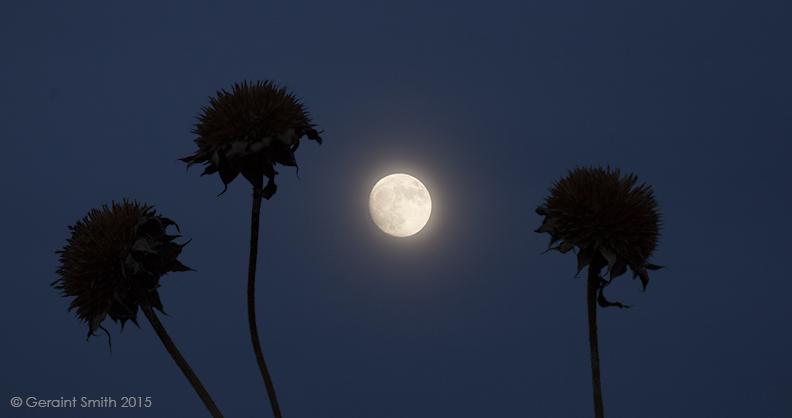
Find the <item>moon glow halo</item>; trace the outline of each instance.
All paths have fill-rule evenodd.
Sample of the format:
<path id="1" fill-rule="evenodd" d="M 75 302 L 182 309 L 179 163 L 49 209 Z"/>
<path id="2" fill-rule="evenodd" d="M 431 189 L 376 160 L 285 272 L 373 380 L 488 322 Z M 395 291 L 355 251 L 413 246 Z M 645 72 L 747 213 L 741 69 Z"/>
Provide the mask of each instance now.
<path id="1" fill-rule="evenodd" d="M 399 173 L 389 175 L 378 181 L 374 186 L 370 194 L 369 207 L 372 218 L 375 223 L 383 232 L 396 237 L 407 237 L 415 234 L 421 230 L 427 223 L 431 213 L 431 198 L 427 189 L 419 180 L 412 176 L 405 174 Z"/>

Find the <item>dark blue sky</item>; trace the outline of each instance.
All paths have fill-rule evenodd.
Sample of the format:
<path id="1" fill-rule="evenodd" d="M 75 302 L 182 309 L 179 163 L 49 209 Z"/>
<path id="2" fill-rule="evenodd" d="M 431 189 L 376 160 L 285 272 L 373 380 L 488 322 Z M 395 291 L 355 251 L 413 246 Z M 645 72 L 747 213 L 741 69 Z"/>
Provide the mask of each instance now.
<path id="1" fill-rule="evenodd" d="M 192 127 L 209 96 L 238 82 L 271 79 L 299 95 L 324 133 L 324 145 L 306 140 L 297 152 L 299 178 L 292 167 L 279 170 L 277 195 L 263 204 L 257 293 L 259 330 L 284 417 L 564 417 L 593 415 L 584 278 L 575 278 L 575 255 L 544 252 L 550 237 L 534 233 L 543 219 L 535 213 L 553 182 L 577 166 L 614 165 L 652 185 L 664 222 L 660 244 L 650 262 L 669 267 L 652 273 L 645 294 L 629 272 L 610 285 L 608 297 L 635 307 L 599 309 L 599 338 L 605 411 L 608 417 L 789 417 L 792 386 L 792 283 L 789 272 L 792 134 L 792 11 L 788 2 L 709 1 L 605 2 L 411 2 L 235 2 L 71 2 L 11 0 L 0 5 L 0 120 L 5 158 L 0 166 L 3 296 L 0 305 L 0 416 L 113 416 L 130 417 L 209 416 L 204 407 L 141 314 L 141 329 L 104 322 L 114 342 L 111 356 L 105 335 L 85 340 L 87 326 L 65 310 L 70 302 L 50 286 L 71 226 L 93 208 L 126 198 L 145 202 L 178 223 L 188 244 L 179 259 L 197 272 L 172 273 L 161 280 L 164 325 L 226 417 L 272 416 L 249 340 L 245 300 L 251 188 L 240 176 L 221 197 L 222 181 L 176 160 L 194 154 Z M 369 190 L 380 177 L 402 171 L 422 179 L 433 196 L 434 212 L 425 230 L 405 240 L 386 236 L 371 222 L 367 206 Z M 12 398 L 152 397 L 151 409 L 46 410 L 9 406 Z"/>

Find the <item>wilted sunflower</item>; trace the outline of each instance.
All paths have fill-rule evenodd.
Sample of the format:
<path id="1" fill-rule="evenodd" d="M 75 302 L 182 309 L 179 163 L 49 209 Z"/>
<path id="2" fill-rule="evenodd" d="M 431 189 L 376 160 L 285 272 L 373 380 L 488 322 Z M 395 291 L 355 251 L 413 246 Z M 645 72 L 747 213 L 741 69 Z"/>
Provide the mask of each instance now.
<path id="1" fill-rule="evenodd" d="M 69 311 L 77 307 L 77 316 L 89 324 L 88 339 L 99 327 L 108 314 L 113 321 L 121 321 L 122 327 L 128 319 L 137 325 L 136 314 L 141 303 L 163 311 L 157 290 L 160 277 L 167 272 L 191 270 L 176 259 L 185 244 L 178 244 L 171 242 L 180 235 L 168 235 L 165 230 L 176 223 L 155 213 L 152 207 L 124 200 L 121 204 L 113 202 L 111 208 L 104 204 L 101 210 L 92 209 L 85 218 L 68 228 L 73 232 L 68 244 L 59 252 L 61 265 L 56 272 L 62 277 L 51 284 L 62 291 L 64 297 L 75 297 L 69 307 Z M 143 301 L 137 295 L 143 295 Z"/>
<path id="2" fill-rule="evenodd" d="M 88 339 L 96 331 L 107 316 L 123 325 L 128 319 L 137 325 L 137 310 L 141 308 L 168 351 L 204 403 L 213 417 L 222 418 L 222 414 L 170 338 L 152 308 L 163 309 L 158 293 L 160 277 L 169 272 L 191 270 L 176 259 L 186 244 L 178 244 L 171 242 L 180 235 L 168 235 L 165 228 L 176 223 L 155 213 L 152 207 L 124 200 L 119 204 L 113 202 L 111 206 L 103 205 L 101 210 L 92 209 L 84 219 L 69 227 L 73 234 L 63 250 L 59 250 L 61 266 L 57 271 L 61 278 L 52 283 L 66 297 L 75 296 L 68 310 L 77 309 L 77 316 L 89 324 Z"/>
<path id="3" fill-rule="evenodd" d="M 281 416 L 273 384 L 265 363 L 258 336 L 255 315 L 255 279 L 261 198 L 270 199 L 277 189 L 274 181 L 276 164 L 298 167 L 294 155 L 298 147 L 300 138 L 304 136 L 317 141 L 321 145 L 322 141 L 304 106 L 285 87 L 279 88 L 270 81 L 249 84 L 245 81 L 241 84 L 235 84 L 230 93 L 223 90 L 217 92 L 217 96 L 210 99 L 210 105 L 203 108 L 193 133 L 197 134 L 198 151 L 192 156 L 180 159 L 188 164 L 188 168 L 196 163 L 203 163 L 207 166 L 202 175 L 218 172 L 225 186 L 223 193 L 227 190 L 227 186 L 241 173 L 252 185 L 254 190 L 251 217 L 251 233 L 248 275 L 248 319 L 255 356 L 261 372 L 275 417 Z M 265 188 L 263 182 L 265 176 L 269 179 Z"/>
<path id="4" fill-rule="evenodd" d="M 268 200 L 276 191 L 274 165 L 297 166 L 294 154 L 299 145 L 299 139 L 305 135 L 321 144 L 322 140 L 303 105 L 285 87 L 279 88 L 270 81 L 249 84 L 245 81 L 241 84 L 235 84 L 230 93 L 223 90 L 217 92 L 217 97 L 210 98 L 210 106 L 203 108 L 193 133 L 197 134 L 198 151 L 192 156 L 179 159 L 188 164 L 188 168 L 195 163 L 203 163 L 207 166 L 202 175 L 218 172 L 226 188 L 241 173 L 257 190 L 263 187 L 263 175 L 270 180 L 261 195 Z"/>
<path id="5" fill-rule="evenodd" d="M 659 235 L 660 218 L 651 187 L 644 184 L 633 188 L 638 178 L 632 174 L 620 179 L 619 168 L 611 172 L 609 165 L 606 171 L 601 168 L 577 168 L 566 177 L 555 183 L 543 205 L 536 209 L 537 214 L 545 216 L 542 226 L 535 231 L 541 233 L 548 232 L 551 237 L 551 245 L 560 240 L 560 244 L 552 249 L 565 253 L 578 246 L 578 273 L 599 254 L 606 260 L 611 279 L 623 274 L 629 265 L 635 277 L 640 277 L 644 290 L 649 280 L 647 269 L 655 270 L 661 267 L 646 262 L 656 248 Z"/>
<path id="6" fill-rule="evenodd" d="M 601 290 L 610 282 L 600 277 L 599 272 L 607 265 L 611 280 L 625 272 L 628 265 L 632 270 L 635 278 L 640 276 L 644 290 L 649 280 L 646 269 L 656 270 L 661 267 L 646 262 L 656 247 L 659 234 L 659 214 L 656 209 L 657 203 L 652 195 L 652 189 L 644 184 L 633 188 L 638 179 L 632 174 L 620 179 L 618 168 L 611 172 L 609 165 L 606 171 L 601 168 L 576 168 L 549 189 L 551 193 L 535 212 L 546 217 L 537 232 L 551 234 L 551 246 L 560 240 L 560 245 L 550 248 L 565 253 L 578 246 L 578 274 L 584 267 L 589 266 L 587 285 L 587 303 L 595 418 L 604 417 L 599 362 L 596 317 L 596 305 L 625 307 L 620 303 L 607 302 Z"/>

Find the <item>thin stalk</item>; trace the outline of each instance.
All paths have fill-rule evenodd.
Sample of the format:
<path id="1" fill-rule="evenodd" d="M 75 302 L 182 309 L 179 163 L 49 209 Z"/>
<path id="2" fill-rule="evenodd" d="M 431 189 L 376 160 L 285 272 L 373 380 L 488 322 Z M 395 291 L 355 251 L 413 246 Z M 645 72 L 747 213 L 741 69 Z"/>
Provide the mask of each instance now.
<path id="1" fill-rule="evenodd" d="M 133 291 L 144 313 L 167 350 L 184 374 L 211 414 L 215 418 L 223 418 L 223 416 L 196 375 L 174 344 L 152 308 L 143 292 L 133 287 Z"/>
<path id="2" fill-rule="evenodd" d="M 262 190 L 261 186 L 254 185 L 251 225 L 251 233 L 249 265 L 247 295 L 249 323 L 252 343 L 258 365 L 264 381 L 273 412 L 275 418 L 282 418 L 276 396 L 274 387 L 263 356 L 257 330 L 255 310 L 255 279 L 260 212 L 262 195 Z"/>
<path id="3" fill-rule="evenodd" d="M 599 273 L 606 262 L 601 255 L 597 255 L 591 262 L 588 272 L 587 287 L 587 300 L 591 361 L 593 388 L 595 418 L 604 418 L 604 411 L 603 407 L 600 374 L 596 318 L 597 300 L 597 293 L 600 279 Z"/>

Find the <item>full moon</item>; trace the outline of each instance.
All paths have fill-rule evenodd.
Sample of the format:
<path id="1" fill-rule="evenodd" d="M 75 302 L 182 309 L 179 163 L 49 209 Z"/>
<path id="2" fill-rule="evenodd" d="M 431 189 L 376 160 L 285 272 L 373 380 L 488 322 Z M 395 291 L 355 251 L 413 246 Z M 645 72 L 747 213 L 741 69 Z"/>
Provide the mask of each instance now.
<path id="1" fill-rule="evenodd" d="M 392 174 L 381 179 L 375 184 L 370 194 L 369 207 L 372 218 L 376 225 L 387 234 L 397 237 L 405 237 L 413 235 L 420 231 L 427 223 L 431 213 L 431 199 L 428 191 L 424 185 L 416 178 L 406 174 Z"/>

